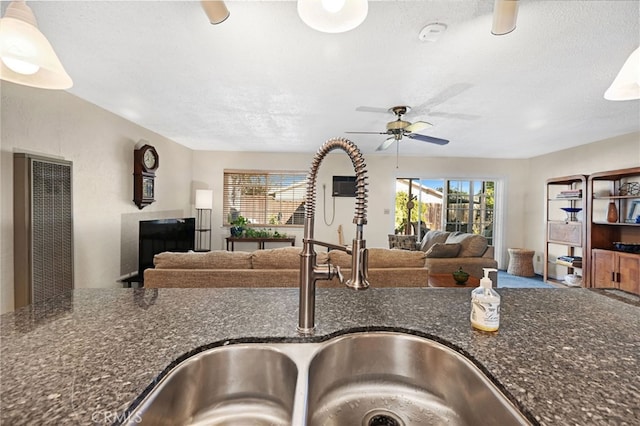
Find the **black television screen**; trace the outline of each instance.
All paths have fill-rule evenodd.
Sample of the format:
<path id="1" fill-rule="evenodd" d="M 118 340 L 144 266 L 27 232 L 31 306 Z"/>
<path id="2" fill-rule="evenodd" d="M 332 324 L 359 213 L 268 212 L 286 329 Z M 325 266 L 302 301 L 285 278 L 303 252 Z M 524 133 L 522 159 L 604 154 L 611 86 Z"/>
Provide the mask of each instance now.
<path id="1" fill-rule="evenodd" d="M 163 219 L 139 221 L 139 266 L 138 273 L 140 279 L 143 279 L 143 270 L 154 267 L 153 260 L 154 255 L 165 251 L 182 252 L 186 252 L 194 249 L 195 239 L 195 218 L 175 218 L 171 219 Z"/>

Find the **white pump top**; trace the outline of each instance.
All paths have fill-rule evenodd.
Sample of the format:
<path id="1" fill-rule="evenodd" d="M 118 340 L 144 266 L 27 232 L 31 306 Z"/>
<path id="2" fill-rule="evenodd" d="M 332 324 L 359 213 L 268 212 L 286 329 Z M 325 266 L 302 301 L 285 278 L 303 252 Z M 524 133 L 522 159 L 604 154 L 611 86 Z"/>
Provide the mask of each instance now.
<path id="1" fill-rule="evenodd" d="M 493 271 L 497 272 L 497 269 L 493 268 L 483 268 L 484 273 L 484 277 L 480 280 L 480 286 L 485 289 L 491 289 L 492 287 L 492 282 L 488 275 L 489 273 Z"/>

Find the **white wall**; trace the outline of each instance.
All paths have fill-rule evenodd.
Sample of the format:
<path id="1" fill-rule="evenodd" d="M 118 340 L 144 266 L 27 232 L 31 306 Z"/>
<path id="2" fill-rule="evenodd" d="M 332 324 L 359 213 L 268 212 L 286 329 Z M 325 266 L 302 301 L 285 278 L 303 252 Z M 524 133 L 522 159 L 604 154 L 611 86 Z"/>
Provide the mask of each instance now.
<path id="1" fill-rule="evenodd" d="M 542 274 L 543 267 L 545 236 L 545 194 L 546 180 L 550 178 L 569 176 L 579 174 L 587 175 L 597 172 L 640 166 L 640 133 L 632 133 L 613 138 L 585 145 L 530 159 L 530 173 L 525 190 L 527 200 L 524 219 L 527 229 L 525 241 L 526 247 L 535 250 L 534 262 L 536 273 Z M 537 262 L 539 256 L 541 260 Z"/>
<path id="2" fill-rule="evenodd" d="M 24 151 L 62 158 L 73 161 L 74 246 L 74 278 L 76 287 L 113 287 L 122 286 L 117 281 L 120 276 L 137 270 L 137 220 L 146 218 L 190 215 L 191 151 L 166 138 L 101 109 L 66 92 L 37 89 L 2 82 L 1 137 L 1 248 L 0 312 L 13 310 L 13 152 Z M 159 151 L 160 161 L 156 182 L 156 202 L 141 211 L 133 202 L 133 148 L 139 139 L 146 139 Z"/>

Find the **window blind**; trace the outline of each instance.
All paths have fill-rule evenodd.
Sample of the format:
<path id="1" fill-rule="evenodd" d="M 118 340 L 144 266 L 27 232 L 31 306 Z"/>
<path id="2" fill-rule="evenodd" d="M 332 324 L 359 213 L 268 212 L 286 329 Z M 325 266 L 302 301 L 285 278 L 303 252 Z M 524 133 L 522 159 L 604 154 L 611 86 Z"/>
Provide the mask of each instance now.
<path id="1" fill-rule="evenodd" d="M 223 223 L 229 225 L 239 216 L 243 216 L 253 226 L 278 226 L 293 225 L 300 226 L 304 224 L 304 208 L 306 192 L 306 172 L 298 171 L 266 171 L 244 170 L 224 170 Z"/>

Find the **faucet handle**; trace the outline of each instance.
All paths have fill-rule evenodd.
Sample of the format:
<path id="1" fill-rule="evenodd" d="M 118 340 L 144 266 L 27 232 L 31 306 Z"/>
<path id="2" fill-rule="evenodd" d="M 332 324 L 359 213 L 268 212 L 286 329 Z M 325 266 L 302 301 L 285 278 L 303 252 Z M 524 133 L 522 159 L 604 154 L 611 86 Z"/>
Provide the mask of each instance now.
<path id="1" fill-rule="evenodd" d="M 344 275 L 341 270 L 341 267 L 339 266 L 335 266 L 335 273 L 340 283 L 343 284 L 345 283 L 345 279 Z"/>

